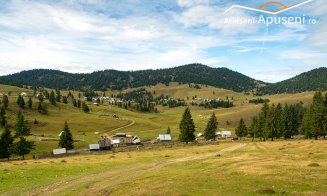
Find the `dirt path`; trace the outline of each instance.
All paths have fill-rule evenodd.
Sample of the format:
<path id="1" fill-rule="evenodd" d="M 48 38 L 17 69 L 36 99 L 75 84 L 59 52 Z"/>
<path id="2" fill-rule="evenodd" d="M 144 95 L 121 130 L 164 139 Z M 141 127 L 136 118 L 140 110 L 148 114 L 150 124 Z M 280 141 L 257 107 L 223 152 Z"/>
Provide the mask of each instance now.
<path id="1" fill-rule="evenodd" d="M 130 166 L 128 166 L 118 169 L 104 171 L 75 178 L 68 181 L 62 181 L 49 186 L 37 191 L 30 195 L 57 195 L 64 192 L 76 191 L 82 189 L 82 192 L 79 192 L 79 195 L 107 195 L 111 193 L 108 190 L 108 186 L 112 187 L 125 181 L 131 178 L 139 176 L 149 171 L 150 170 L 159 169 L 166 166 L 182 162 L 197 160 L 217 156 L 218 154 L 222 155 L 231 152 L 235 151 L 245 146 L 247 144 L 236 144 L 236 145 L 223 149 L 215 153 L 209 153 L 202 155 L 197 155 L 163 161 L 156 161 L 151 163 L 141 164 L 137 164 Z M 121 175 L 128 173 L 130 175 Z"/>

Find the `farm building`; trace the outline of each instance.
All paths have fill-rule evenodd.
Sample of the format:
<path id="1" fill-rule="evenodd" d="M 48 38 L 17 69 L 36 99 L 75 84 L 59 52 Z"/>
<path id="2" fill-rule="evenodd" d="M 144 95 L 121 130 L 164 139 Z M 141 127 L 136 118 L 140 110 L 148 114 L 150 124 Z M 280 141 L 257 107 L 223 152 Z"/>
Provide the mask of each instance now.
<path id="1" fill-rule="evenodd" d="M 232 132 L 230 131 L 224 130 L 226 131 L 220 131 L 216 132 L 216 136 L 219 137 L 228 138 L 232 136 Z"/>
<path id="2" fill-rule="evenodd" d="M 162 142 L 171 141 L 172 139 L 171 140 L 171 135 L 169 134 L 159 134 L 158 138 L 157 136 L 157 141 Z"/>
<path id="3" fill-rule="evenodd" d="M 129 145 L 134 144 L 140 144 L 141 142 L 140 138 L 137 136 L 127 135 L 129 134 L 123 133 L 116 133 L 113 137 L 119 140 L 120 142 L 118 143 L 123 144 Z"/>
<path id="4" fill-rule="evenodd" d="M 110 150 L 111 148 L 111 140 L 105 136 L 101 136 L 101 138 L 98 142 L 99 146 L 101 150 Z"/>

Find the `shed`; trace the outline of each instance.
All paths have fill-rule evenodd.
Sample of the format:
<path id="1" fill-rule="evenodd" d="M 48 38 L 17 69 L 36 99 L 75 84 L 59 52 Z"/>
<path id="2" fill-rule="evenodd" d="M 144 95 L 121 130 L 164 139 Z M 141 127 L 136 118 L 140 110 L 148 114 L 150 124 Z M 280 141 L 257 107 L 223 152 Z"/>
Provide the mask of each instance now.
<path id="1" fill-rule="evenodd" d="M 67 150 L 66 152 L 66 148 L 62 148 L 58 149 L 53 149 L 53 154 L 55 155 L 66 154 Z"/>
<path id="2" fill-rule="evenodd" d="M 89 144 L 89 150 L 92 151 L 96 151 L 100 150 L 100 144 Z"/>
<path id="3" fill-rule="evenodd" d="M 162 141 L 171 141 L 171 135 L 169 134 L 159 134 L 159 137 L 156 139 L 161 142 Z"/>

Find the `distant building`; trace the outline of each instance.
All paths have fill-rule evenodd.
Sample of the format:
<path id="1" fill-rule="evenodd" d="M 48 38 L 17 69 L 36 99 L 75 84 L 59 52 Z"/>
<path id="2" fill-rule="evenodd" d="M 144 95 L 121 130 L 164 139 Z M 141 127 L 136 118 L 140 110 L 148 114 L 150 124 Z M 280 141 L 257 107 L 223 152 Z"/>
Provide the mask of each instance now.
<path id="1" fill-rule="evenodd" d="M 157 140 L 160 142 L 171 141 L 172 139 L 171 140 L 171 135 L 169 134 L 159 134 L 159 137 L 158 135 Z"/>
<path id="2" fill-rule="evenodd" d="M 232 132 L 230 131 L 224 130 L 226 131 L 220 131 L 216 132 L 216 136 L 219 137 L 228 138 L 232 136 Z"/>
<path id="3" fill-rule="evenodd" d="M 26 95 L 28 94 L 24 92 L 23 91 L 20 95 L 24 97 L 28 96 Z"/>

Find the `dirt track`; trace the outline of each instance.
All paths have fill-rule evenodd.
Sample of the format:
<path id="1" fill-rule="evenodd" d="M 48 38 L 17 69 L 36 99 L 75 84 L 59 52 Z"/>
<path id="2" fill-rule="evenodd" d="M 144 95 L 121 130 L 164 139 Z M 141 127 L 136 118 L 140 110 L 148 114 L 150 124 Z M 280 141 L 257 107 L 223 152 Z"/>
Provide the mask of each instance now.
<path id="1" fill-rule="evenodd" d="M 247 144 L 235 144 L 235 145 L 221 150 L 215 153 L 210 153 L 179 158 L 169 160 L 165 161 L 156 161 L 151 163 L 141 164 L 137 164 L 119 169 L 103 171 L 99 173 L 90 174 L 81 177 L 77 177 L 69 181 L 62 181 L 49 186 L 43 188 L 29 195 L 59 195 L 62 193 L 68 192 L 76 190 L 83 189 L 82 192 L 79 192 L 79 195 L 109 195 L 110 191 L 107 190 L 108 186 L 112 187 L 113 186 L 122 183 L 130 178 L 144 174 L 150 170 L 159 169 L 166 166 L 177 163 L 190 161 L 203 159 L 216 156 L 219 154 L 222 155 L 239 149 L 245 146 Z M 122 175 L 122 173 L 131 173 L 131 175 Z"/>

